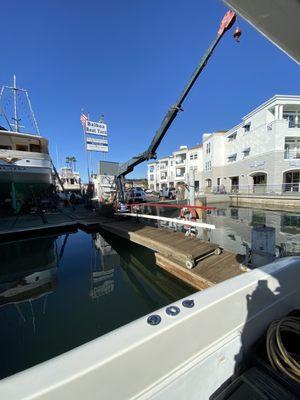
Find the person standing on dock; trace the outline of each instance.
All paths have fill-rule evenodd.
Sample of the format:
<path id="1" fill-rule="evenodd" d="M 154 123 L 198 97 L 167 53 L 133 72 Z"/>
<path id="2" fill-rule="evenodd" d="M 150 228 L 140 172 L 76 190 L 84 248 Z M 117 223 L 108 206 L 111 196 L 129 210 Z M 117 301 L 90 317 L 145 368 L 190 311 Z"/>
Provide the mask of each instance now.
<path id="1" fill-rule="evenodd" d="M 70 200 L 71 206 L 73 211 L 75 211 L 76 196 L 75 195 L 73 191 L 70 196 Z"/>

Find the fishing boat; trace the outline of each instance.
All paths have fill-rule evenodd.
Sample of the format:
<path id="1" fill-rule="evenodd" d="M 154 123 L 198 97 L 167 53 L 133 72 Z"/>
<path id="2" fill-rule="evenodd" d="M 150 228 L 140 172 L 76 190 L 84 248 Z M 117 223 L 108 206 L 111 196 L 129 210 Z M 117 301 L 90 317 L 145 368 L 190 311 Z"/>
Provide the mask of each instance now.
<path id="1" fill-rule="evenodd" d="M 33 201 L 47 191 L 52 181 L 52 166 L 48 148 L 48 140 L 40 135 L 39 129 L 31 104 L 30 98 L 27 90 L 18 88 L 16 84 L 16 78 L 14 75 L 13 86 L 3 86 L 0 95 L 1 112 L 9 128 L 0 127 L 0 209 L 5 209 L 18 212 L 24 203 Z M 35 129 L 35 133 L 21 132 L 21 128 L 18 107 L 18 102 L 21 96 L 25 97 L 29 110 L 31 120 Z M 4 109 L 3 103 L 3 99 L 7 92 L 13 93 L 13 100 L 14 116 L 9 120 Z"/>
<path id="2" fill-rule="evenodd" d="M 62 167 L 59 172 L 60 179 L 63 184 L 64 188 L 63 189 L 68 192 L 74 192 L 79 194 L 81 191 L 81 182 L 80 173 L 76 171 L 71 167 Z"/>

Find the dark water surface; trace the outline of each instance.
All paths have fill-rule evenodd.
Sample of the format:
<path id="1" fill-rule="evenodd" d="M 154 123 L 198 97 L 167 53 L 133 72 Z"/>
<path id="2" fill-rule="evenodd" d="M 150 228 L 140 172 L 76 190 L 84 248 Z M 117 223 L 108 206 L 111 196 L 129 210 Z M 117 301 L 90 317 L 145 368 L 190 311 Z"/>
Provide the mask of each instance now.
<path id="1" fill-rule="evenodd" d="M 0 245 L 0 338 L 1 342 L 0 359 L 0 379 L 58 355 L 100 336 L 155 310 L 192 293 L 193 289 L 187 287 L 156 266 L 154 255 L 151 251 L 116 237 L 99 233 L 92 235 L 79 232 L 74 234 L 47 237 Z M 201 229 L 196 233 L 198 237 L 217 244 L 236 254 L 245 254 L 246 247 L 251 245 L 251 230 L 254 226 L 261 225 L 274 226 L 276 233 L 276 244 L 280 250 L 282 256 L 300 255 L 300 212 L 263 210 L 251 208 L 241 208 L 218 205 L 216 209 L 202 215 L 203 221 L 217 225 L 216 229 L 208 232 Z M 166 216 L 178 217 L 178 211 L 166 210 L 160 213 Z"/>
<path id="2" fill-rule="evenodd" d="M 0 245 L 0 330 L 1 348 L 0 379 L 58 355 L 111 331 L 144 315 L 192 293 L 193 289 L 188 288 L 156 266 L 153 253 L 143 248 L 110 236 L 103 237 L 99 234 L 90 235 L 80 232 L 73 234 L 34 239 Z"/>

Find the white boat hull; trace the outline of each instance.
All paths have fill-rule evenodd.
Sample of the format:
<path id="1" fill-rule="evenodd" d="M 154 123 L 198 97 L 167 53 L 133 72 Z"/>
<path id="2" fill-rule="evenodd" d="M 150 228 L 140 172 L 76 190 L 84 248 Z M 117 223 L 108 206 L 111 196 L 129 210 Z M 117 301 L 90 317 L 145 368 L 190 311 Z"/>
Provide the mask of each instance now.
<path id="1" fill-rule="evenodd" d="M 0 151 L 0 182 L 4 182 L 9 183 L 9 182 L 32 183 L 44 183 L 48 184 L 52 183 L 52 167 L 49 155 L 47 154 L 11 151 Z"/>
<path id="2" fill-rule="evenodd" d="M 181 300 L 173 304 L 181 309 L 177 316 L 167 315 L 165 308 L 154 313 L 161 317 L 161 322 L 155 326 L 148 325 L 146 316 L 110 333 L 57 357 L 3 380 L 0 386 L 0 398 L 14 400 L 82 400 L 114 399 L 151 400 L 206 400 L 232 375 L 251 346 L 265 330 L 271 321 L 286 314 L 292 310 L 300 307 L 300 257 L 290 257 L 246 273 L 189 296 L 196 304 L 191 308 L 184 308 Z"/>

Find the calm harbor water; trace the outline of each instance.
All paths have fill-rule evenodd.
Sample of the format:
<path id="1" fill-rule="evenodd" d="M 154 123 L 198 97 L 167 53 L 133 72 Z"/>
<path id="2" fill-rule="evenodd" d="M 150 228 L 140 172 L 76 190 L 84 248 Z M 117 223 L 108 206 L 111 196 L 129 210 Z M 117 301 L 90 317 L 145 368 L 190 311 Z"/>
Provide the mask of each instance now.
<path id="1" fill-rule="evenodd" d="M 152 252 L 124 241 L 110 237 L 103 238 L 100 234 L 89 235 L 80 232 L 73 234 L 35 239 L 0 245 L 1 270 L 0 275 L 0 325 L 1 353 L 0 374 L 1 378 L 25 369 L 69 350 L 111 331 L 144 315 L 192 293 L 193 289 L 187 287 L 171 277 L 156 266 Z"/>
<path id="2" fill-rule="evenodd" d="M 227 204 L 217 204 L 215 210 L 209 210 L 204 212 L 202 221 L 216 225 L 216 230 L 208 231 L 204 229 L 198 229 L 197 234 L 199 238 L 204 239 L 217 244 L 223 248 L 236 254 L 245 254 L 247 246 L 251 247 L 251 231 L 253 227 L 263 225 L 275 228 L 276 241 L 276 245 L 282 256 L 300 255 L 300 212 L 269 210 L 246 207 L 232 207 Z M 161 211 L 161 215 L 171 217 L 177 217 L 179 212 L 172 209 L 167 209 Z"/>
<path id="3" fill-rule="evenodd" d="M 209 240 L 220 245 L 224 248 L 237 254 L 245 254 L 247 246 L 251 247 L 251 229 L 256 226 L 264 225 L 275 228 L 276 245 L 278 250 L 282 256 L 300 255 L 300 212 L 281 211 L 265 210 L 256 208 L 238 207 L 219 206 L 216 210 L 211 211 L 207 213 L 207 222 L 215 224 L 216 229 L 208 233 Z"/>
<path id="4" fill-rule="evenodd" d="M 77 233 L 26 240 L 0 245 L 0 327 L 1 350 L 0 379 L 58 355 L 100 336 L 155 310 L 190 294 L 193 290 L 172 277 L 156 266 L 153 253 L 141 247 L 107 234 L 91 234 Z M 219 205 L 217 209 L 206 213 L 206 222 L 216 224 L 216 229 L 210 232 L 198 231 L 199 236 L 217 244 L 235 253 L 244 254 L 251 241 L 251 227 L 264 224 L 276 228 L 276 243 L 283 256 L 292 255 L 300 255 L 300 213 L 231 207 Z"/>

